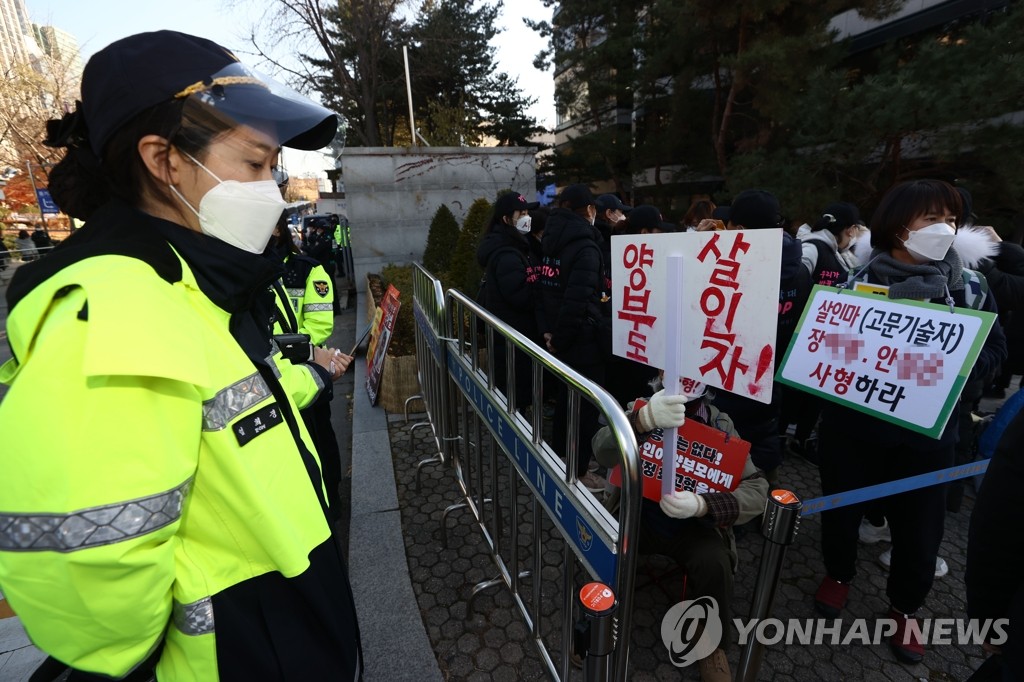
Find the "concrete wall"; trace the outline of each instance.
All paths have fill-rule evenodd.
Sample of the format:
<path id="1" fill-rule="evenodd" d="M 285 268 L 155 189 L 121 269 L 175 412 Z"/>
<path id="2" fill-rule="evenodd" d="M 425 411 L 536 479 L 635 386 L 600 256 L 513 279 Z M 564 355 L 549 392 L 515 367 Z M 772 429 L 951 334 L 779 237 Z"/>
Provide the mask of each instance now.
<path id="1" fill-rule="evenodd" d="M 512 147 L 475 148 L 452 147 L 390 148 L 346 148 L 341 158 L 347 216 L 350 222 L 357 290 L 365 289 L 365 273 L 379 271 L 382 266 L 391 263 L 403 264 L 422 260 L 430 221 L 440 205 L 447 204 L 460 224 L 471 204 L 480 197 L 493 201 L 499 190 L 510 188 L 523 194 L 529 202 L 536 200 L 534 148 Z"/>

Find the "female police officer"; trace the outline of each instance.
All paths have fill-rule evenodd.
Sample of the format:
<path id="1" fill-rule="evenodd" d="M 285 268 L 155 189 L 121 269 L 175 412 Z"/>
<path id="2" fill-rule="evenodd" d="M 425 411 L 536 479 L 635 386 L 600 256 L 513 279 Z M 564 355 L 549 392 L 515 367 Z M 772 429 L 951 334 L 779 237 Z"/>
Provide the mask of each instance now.
<path id="1" fill-rule="evenodd" d="M 14 357 L 0 372 L 11 388 L 0 411 L 4 489 L 0 502 L 0 585 L 34 642 L 83 680 L 90 672 L 116 678 L 151 667 L 160 680 L 272 679 L 355 679 L 360 671 L 358 632 L 351 593 L 331 529 L 318 460 L 273 360 L 268 325 L 274 304 L 268 288 L 278 272 L 261 254 L 284 204 L 271 175 L 281 145 L 313 150 L 328 144 L 338 128 L 336 115 L 247 71 L 230 52 L 205 39 L 166 31 L 126 37 L 92 56 L 84 72 L 79 110 L 48 126 L 49 144 L 69 147 L 67 156 L 52 172 L 50 188 L 61 207 L 87 224 L 46 259 L 21 269 L 8 290 L 8 334 Z M 327 382 L 343 373 L 348 359 L 321 352 L 318 359 Z"/>

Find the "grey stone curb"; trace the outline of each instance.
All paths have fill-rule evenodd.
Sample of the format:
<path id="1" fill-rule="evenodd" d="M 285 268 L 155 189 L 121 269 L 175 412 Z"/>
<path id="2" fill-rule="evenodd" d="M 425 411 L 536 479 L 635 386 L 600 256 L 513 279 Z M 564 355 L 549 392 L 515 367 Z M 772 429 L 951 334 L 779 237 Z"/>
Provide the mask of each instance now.
<path id="1" fill-rule="evenodd" d="M 366 682 L 411 680 L 425 682 L 443 679 L 425 629 L 410 578 L 401 524 L 386 413 L 383 408 L 370 406 L 365 389 L 366 364 L 365 355 L 359 355 L 354 364 L 355 387 L 353 391 L 351 515 L 349 548 L 350 575 L 360 625 Z M 366 317 L 365 298 L 360 295 L 357 299 L 357 328 Z"/>

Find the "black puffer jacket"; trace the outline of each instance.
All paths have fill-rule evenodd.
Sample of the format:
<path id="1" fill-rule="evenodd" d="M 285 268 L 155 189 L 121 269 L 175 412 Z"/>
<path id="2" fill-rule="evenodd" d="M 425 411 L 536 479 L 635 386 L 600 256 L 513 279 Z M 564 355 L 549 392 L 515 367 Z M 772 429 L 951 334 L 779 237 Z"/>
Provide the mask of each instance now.
<path id="1" fill-rule="evenodd" d="M 538 324 L 541 303 L 537 285 L 537 270 L 526 239 L 510 227 L 494 226 L 483 238 L 477 250 L 477 260 L 485 274 L 484 300 L 480 301 L 488 310 L 534 341 L 539 341 Z"/>
<path id="2" fill-rule="evenodd" d="M 610 328 L 604 325 L 601 309 L 603 260 L 600 250 L 600 234 L 586 219 L 567 209 L 555 209 L 548 218 L 542 243 L 544 258 L 541 281 L 546 325 L 545 331 L 552 333 L 551 342 L 558 356 L 574 366 L 604 363 L 607 357 L 611 339 Z"/>
<path id="3" fill-rule="evenodd" d="M 765 404 L 736 394 L 720 391 L 715 394 L 714 405 L 731 417 L 741 437 L 753 443 L 752 455 L 755 465 L 767 471 L 772 469 L 780 463 L 781 454 L 777 445 L 777 421 L 781 404 L 780 392 L 777 385 L 773 389 L 772 403 Z M 802 263 L 802 250 L 800 241 L 783 232 L 780 279 L 779 309 L 778 313 L 775 364 L 777 369 L 794 334 L 811 288 L 811 276 Z M 762 449 L 757 448 L 760 441 L 764 441 L 768 444 Z"/>

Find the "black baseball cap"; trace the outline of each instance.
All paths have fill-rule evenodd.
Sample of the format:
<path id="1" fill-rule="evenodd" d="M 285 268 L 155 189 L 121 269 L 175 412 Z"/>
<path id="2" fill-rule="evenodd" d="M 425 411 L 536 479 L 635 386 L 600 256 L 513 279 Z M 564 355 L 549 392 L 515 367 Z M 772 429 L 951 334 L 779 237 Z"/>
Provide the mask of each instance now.
<path id="1" fill-rule="evenodd" d="M 822 212 L 822 217 L 828 220 L 830 216 L 829 225 L 835 225 L 835 230 L 841 230 L 854 225 L 864 225 L 858 209 L 854 204 L 846 202 L 837 202 L 828 205 Z"/>
<path id="2" fill-rule="evenodd" d="M 335 113 L 282 85 L 245 67 L 229 50 L 207 39 L 174 31 L 163 30 L 133 35 L 114 42 L 93 55 L 84 68 L 81 84 L 82 105 L 90 146 L 98 157 L 112 134 L 137 115 L 153 106 L 176 99 L 198 98 L 200 102 L 235 123 L 255 126 L 276 135 L 279 145 L 314 151 L 329 144 L 337 133 L 339 118 Z"/>
<path id="3" fill-rule="evenodd" d="M 677 226 L 663 220 L 663 216 L 658 208 L 652 205 L 641 205 L 633 208 L 629 218 L 629 228 L 637 231 L 645 229 L 650 230 L 655 229 L 664 232 L 677 231 Z"/>
<path id="4" fill-rule="evenodd" d="M 495 203 L 494 212 L 495 216 L 505 216 L 513 214 L 515 211 L 528 210 L 532 210 L 539 207 L 539 202 L 527 202 L 524 196 L 516 192 L 507 192 L 498 197 Z"/>
<path id="5" fill-rule="evenodd" d="M 588 186 L 584 184 L 575 184 L 567 186 L 558 196 L 556 202 L 559 207 L 566 203 L 565 208 L 573 209 L 584 208 L 587 206 L 595 204 L 595 200 Z"/>
<path id="6" fill-rule="evenodd" d="M 614 194 L 607 193 L 598 196 L 595 201 L 596 206 L 599 212 L 602 213 L 607 210 L 618 210 L 624 213 L 628 213 L 632 211 L 632 207 L 626 205 Z"/>
<path id="7" fill-rule="evenodd" d="M 783 221 L 778 200 L 772 193 L 765 190 L 754 189 L 743 191 L 735 197 L 730 205 L 728 220 L 734 225 L 749 229 L 777 228 L 782 226 Z"/>

